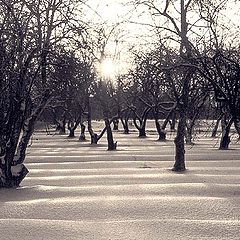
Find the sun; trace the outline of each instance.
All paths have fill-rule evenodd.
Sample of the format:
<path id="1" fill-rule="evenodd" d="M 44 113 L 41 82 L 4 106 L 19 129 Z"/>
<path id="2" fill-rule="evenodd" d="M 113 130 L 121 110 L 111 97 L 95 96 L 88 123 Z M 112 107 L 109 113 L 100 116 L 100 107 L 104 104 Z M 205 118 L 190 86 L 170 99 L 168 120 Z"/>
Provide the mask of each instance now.
<path id="1" fill-rule="evenodd" d="M 101 63 L 100 67 L 102 76 L 105 78 L 114 78 L 116 71 L 116 67 L 112 59 L 108 58 L 107 58 L 105 59 L 101 62 Z"/>

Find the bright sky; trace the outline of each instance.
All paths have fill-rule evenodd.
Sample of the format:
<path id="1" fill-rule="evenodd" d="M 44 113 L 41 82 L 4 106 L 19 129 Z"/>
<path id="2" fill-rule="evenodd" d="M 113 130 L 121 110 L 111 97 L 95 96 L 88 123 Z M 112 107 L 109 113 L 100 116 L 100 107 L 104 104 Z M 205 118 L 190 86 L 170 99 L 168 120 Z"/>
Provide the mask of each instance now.
<path id="1" fill-rule="evenodd" d="M 115 66 L 115 70 L 116 74 L 123 71 L 132 61 L 131 55 L 129 52 L 130 49 L 145 49 L 151 47 L 151 42 L 156 42 L 157 38 L 156 33 L 148 24 L 153 24 L 153 20 L 147 8 L 145 7 L 140 7 L 136 10 L 132 5 L 127 4 L 128 0 L 103 0 L 99 1 L 93 0 L 87 0 L 91 10 L 89 10 L 88 19 L 91 23 L 96 23 L 96 27 L 99 23 L 103 25 L 107 36 L 110 36 L 106 45 L 105 54 L 108 63 L 106 68 L 106 61 L 103 65 L 103 71 L 108 75 L 113 70 L 106 69 Z M 224 13 L 226 21 L 239 28 L 238 24 L 240 20 L 236 5 L 230 4 L 226 11 Z M 158 20 L 157 24 L 166 26 L 166 22 L 161 22 L 164 20 Z M 191 16 L 191 23 L 195 17 Z M 176 1 L 176 7 L 178 7 L 178 1 Z M 110 63 L 110 59 L 112 59 L 113 63 Z M 117 28 L 115 24 L 119 24 Z M 174 10 L 177 15 L 176 9 Z M 229 31 L 231 31 L 230 27 Z M 141 23 L 143 24 L 136 24 Z"/>

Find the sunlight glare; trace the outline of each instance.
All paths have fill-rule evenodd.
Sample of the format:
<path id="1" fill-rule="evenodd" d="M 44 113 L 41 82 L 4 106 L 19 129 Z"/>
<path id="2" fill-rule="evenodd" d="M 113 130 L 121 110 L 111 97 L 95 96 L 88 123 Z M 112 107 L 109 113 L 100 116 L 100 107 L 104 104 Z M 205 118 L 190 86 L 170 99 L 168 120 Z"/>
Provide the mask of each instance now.
<path id="1" fill-rule="evenodd" d="M 116 68 L 112 60 L 110 59 L 104 59 L 101 64 L 101 72 L 103 76 L 103 77 L 112 78 L 113 78 L 115 74 Z"/>

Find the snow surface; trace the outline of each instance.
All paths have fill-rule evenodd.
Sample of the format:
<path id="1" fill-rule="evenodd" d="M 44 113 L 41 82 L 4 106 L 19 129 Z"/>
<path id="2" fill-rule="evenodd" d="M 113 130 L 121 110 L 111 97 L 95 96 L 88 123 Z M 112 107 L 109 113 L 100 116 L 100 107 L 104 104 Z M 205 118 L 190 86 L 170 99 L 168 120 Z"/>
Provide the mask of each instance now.
<path id="1" fill-rule="evenodd" d="M 91 239 L 118 240 L 122 239 L 151 240 L 225 239 L 240 239 L 240 150 L 239 143 L 234 139 L 229 151 L 221 151 L 217 149 L 218 140 L 210 138 L 202 133 L 197 137 L 195 147 L 186 147 L 188 172 L 182 173 L 175 173 L 170 170 L 174 162 L 174 153 L 173 134 L 168 135 L 171 139 L 165 142 L 156 142 L 157 136 L 152 133 L 145 139 L 138 138 L 136 132 L 126 136 L 120 132 L 115 132 L 114 136 L 118 143 L 118 150 L 112 152 L 106 151 L 106 139 L 101 140 L 97 146 L 92 146 L 88 142 L 80 142 L 76 139 L 70 139 L 65 136 L 47 135 L 39 132 L 34 135 L 33 144 L 29 149 L 26 161 L 26 165 L 30 172 L 19 189 L 0 189 L 0 240 L 27 240 L 31 239 L 38 240 L 42 239 L 51 240 Z"/>

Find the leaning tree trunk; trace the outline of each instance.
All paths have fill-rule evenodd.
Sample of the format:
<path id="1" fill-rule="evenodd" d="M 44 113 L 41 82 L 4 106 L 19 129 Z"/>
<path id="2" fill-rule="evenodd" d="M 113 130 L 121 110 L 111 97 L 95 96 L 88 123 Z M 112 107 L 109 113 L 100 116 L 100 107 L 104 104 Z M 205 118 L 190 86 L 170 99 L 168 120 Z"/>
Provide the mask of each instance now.
<path id="1" fill-rule="evenodd" d="M 225 113 L 222 113 L 217 120 L 214 127 L 212 131 L 211 137 L 214 138 L 216 137 L 217 132 L 219 125 L 220 122 L 224 114 Z"/>
<path id="2" fill-rule="evenodd" d="M 223 126 L 221 140 L 220 139 L 220 144 L 219 149 L 222 150 L 227 150 L 229 147 L 230 142 L 231 142 L 229 134 L 230 134 L 230 129 L 233 122 L 234 121 L 232 117 L 227 124 L 224 120 L 224 122 L 222 126 Z"/>

